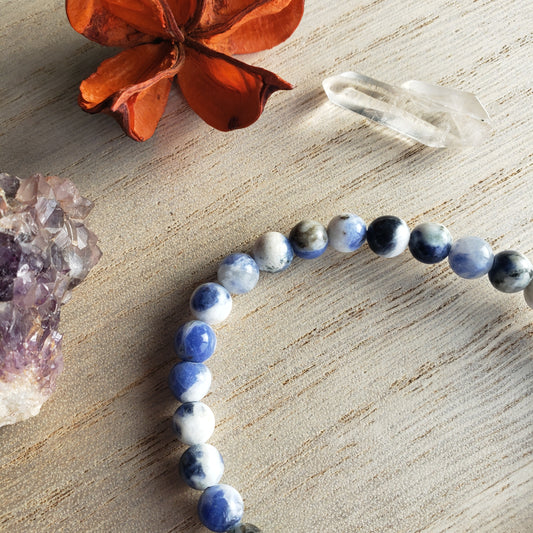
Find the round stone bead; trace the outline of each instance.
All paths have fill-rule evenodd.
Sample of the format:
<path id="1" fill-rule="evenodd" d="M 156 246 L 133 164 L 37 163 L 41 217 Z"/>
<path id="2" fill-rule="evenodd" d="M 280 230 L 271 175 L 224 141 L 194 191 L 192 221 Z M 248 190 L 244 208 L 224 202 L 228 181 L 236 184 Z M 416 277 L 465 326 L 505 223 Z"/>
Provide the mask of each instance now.
<path id="1" fill-rule="evenodd" d="M 293 227 L 289 236 L 289 240 L 296 255 L 301 258 L 306 259 L 311 259 L 316 258 L 323 254 L 327 247 L 328 243 L 328 235 L 325 227 L 318 222 L 311 220 L 303 220 Z"/>
<path id="2" fill-rule="evenodd" d="M 201 402 L 189 402 L 181 405 L 175 412 L 173 416 L 173 428 L 179 440 L 185 444 L 190 446 L 204 443 L 212 436 L 215 426 L 215 418 L 213 413 L 209 407 Z"/>
<path id="3" fill-rule="evenodd" d="M 533 278 L 533 266 L 529 260 L 522 254 L 516 251 L 510 250 L 506 250 L 495 255 L 493 265 L 488 274 L 490 282 L 496 289 L 506 293 L 512 293 L 522 291 L 529 285 Z"/>
<path id="4" fill-rule="evenodd" d="M 448 261 L 451 268 L 458 276 L 467 279 L 473 279 L 478 278 L 488 273 L 494 262 L 494 255 L 490 244 L 483 240 L 477 237 L 465 237 L 459 239 L 452 244 L 448 257 Z"/>
<path id="5" fill-rule="evenodd" d="M 236 526 L 242 519 L 244 508 L 243 500 L 238 491 L 229 485 L 221 484 L 209 487 L 205 490 L 200 497 L 198 504 L 198 514 L 201 521 L 211 531 L 223 533 Z"/>
<path id="6" fill-rule="evenodd" d="M 526 302 L 529 307 L 533 309 L 533 281 L 529 283 L 529 285 L 525 288 L 524 293 L 524 295 Z"/>
<path id="7" fill-rule="evenodd" d="M 200 444 L 191 447 L 186 450 L 181 457 L 179 464 L 179 472 L 184 481 L 192 488 L 198 490 L 204 490 L 209 487 L 218 483 L 222 477 L 224 470 L 224 463 L 220 452 L 213 446 L 209 444 Z"/>
<path id="8" fill-rule="evenodd" d="M 258 528 L 258 527 L 248 523 L 241 523 L 236 526 L 228 531 L 227 533 L 262 533 L 262 530 Z"/>
<path id="9" fill-rule="evenodd" d="M 201 285 L 197 287 L 191 296 L 190 303 L 191 311 L 196 318 L 210 324 L 217 324 L 224 321 L 230 314 L 232 307 L 232 298 L 228 291 L 222 286 L 216 283 L 210 282 Z"/>
<path id="10" fill-rule="evenodd" d="M 366 236 L 368 244 L 372 251 L 378 255 L 385 257 L 390 258 L 400 255 L 408 246 L 410 235 L 410 231 L 405 221 L 395 216 L 381 216 L 374 220 L 368 227 Z"/>
<path id="11" fill-rule="evenodd" d="M 337 251 L 346 253 L 355 251 L 365 242 L 366 236 L 366 224 L 359 216 L 350 213 L 346 213 L 334 217 L 330 222 L 327 229 L 329 244 Z"/>
<path id="12" fill-rule="evenodd" d="M 183 403 L 199 401 L 208 393 L 212 380 L 212 376 L 208 367 L 204 364 L 185 361 L 178 363 L 171 369 L 168 380 L 169 386 L 178 401 Z"/>
<path id="13" fill-rule="evenodd" d="M 243 294 L 252 290 L 256 285 L 259 279 L 259 268 L 256 262 L 249 255 L 242 253 L 234 253 L 223 259 L 218 269 L 218 281 L 223 286 L 232 294 Z"/>
<path id="14" fill-rule="evenodd" d="M 416 226 L 411 233 L 409 241 L 409 248 L 414 258 L 423 263 L 428 264 L 434 264 L 443 260 L 448 256 L 452 243 L 452 236 L 446 227 L 440 224 L 427 222 Z"/>
<path id="15" fill-rule="evenodd" d="M 289 241 L 283 234 L 276 232 L 268 232 L 257 239 L 254 245 L 253 252 L 253 256 L 260 270 L 273 273 L 282 271 L 289 267 L 294 257 L 294 253 L 291 245 Z"/>
<path id="16" fill-rule="evenodd" d="M 212 328 L 207 323 L 197 320 L 193 320 L 182 325 L 178 330 L 175 336 L 174 343 L 174 347 L 176 355 L 183 360 L 200 363 L 208 359 L 214 353 L 216 346 L 216 336 Z"/>

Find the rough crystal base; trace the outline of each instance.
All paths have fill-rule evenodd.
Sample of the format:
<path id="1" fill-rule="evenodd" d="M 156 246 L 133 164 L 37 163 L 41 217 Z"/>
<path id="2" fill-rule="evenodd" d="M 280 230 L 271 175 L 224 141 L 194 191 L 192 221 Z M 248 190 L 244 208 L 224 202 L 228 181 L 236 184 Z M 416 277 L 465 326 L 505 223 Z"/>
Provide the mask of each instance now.
<path id="1" fill-rule="evenodd" d="M 82 222 L 93 205 L 80 195 L 71 181 L 59 178 L 37 175 L 24 180 L 7 174 L 0 174 L 0 426 L 11 424 L 37 414 L 44 402 L 54 390 L 57 377 L 62 370 L 61 337 L 58 331 L 61 305 L 69 299 L 71 289 L 82 281 L 101 256 L 96 237 Z"/>

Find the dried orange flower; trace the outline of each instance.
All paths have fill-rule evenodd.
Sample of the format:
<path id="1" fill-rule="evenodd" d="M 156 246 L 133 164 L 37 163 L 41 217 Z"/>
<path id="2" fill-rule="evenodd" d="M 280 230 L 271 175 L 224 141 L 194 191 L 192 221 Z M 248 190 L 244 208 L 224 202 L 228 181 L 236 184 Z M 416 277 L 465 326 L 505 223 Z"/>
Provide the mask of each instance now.
<path id="1" fill-rule="evenodd" d="M 138 141 L 146 140 L 152 136 L 165 108 L 172 82 L 175 77 L 185 98 L 194 111 L 211 126 L 223 131 L 246 127 L 258 119 L 269 96 L 276 90 L 293 88 L 290 84 L 269 71 L 248 65 L 235 59 L 230 55 L 255 52 L 273 47 L 288 38 L 296 28 L 303 14 L 304 0 L 66 0 L 66 9 L 69 20 L 74 29 L 88 38 L 101 44 L 126 48 L 117 55 L 102 62 L 95 73 L 80 84 L 79 105 L 89 113 L 106 112 L 114 116 L 129 136 Z"/>

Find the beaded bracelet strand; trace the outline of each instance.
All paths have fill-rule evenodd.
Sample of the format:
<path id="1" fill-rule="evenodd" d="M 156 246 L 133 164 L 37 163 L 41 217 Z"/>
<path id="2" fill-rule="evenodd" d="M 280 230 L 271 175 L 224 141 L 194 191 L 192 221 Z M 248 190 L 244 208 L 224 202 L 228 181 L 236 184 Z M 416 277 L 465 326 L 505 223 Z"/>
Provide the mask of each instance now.
<path id="1" fill-rule="evenodd" d="M 422 223 L 411 231 L 403 220 L 394 216 L 383 216 L 376 219 L 367 227 L 359 215 L 343 214 L 333 218 L 327 228 L 312 220 L 303 220 L 291 230 L 288 240 L 282 233 L 269 232 L 259 237 L 253 248 L 253 257 L 242 253 L 231 254 L 222 261 L 218 270 L 218 283 L 204 283 L 195 289 L 190 300 L 190 308 L 194 319 L 181 326 L 175 336 L 175 352 L 181 360 L 171 369 L 168 383 L 176 398 L 182 403 L 173 415 L 173 428 L 181 442 L 190 446 L 183 454 L 179 463 L 180 475 L 189 486 L 202 492 L 198 502 L 198 514 L 201 522 L 211 531 L 233 533 L 261 533 L 255 525 L 242 523 L 244 505 L 242 497 L 233 487 L 220 483 L 224 470 L 223 458 L 218 450 L 207 442 L 215 429 L 215 418 L 210 408 L 200 401 L 208 392 L 211 384 L 211 373 L 204 363 L 215 351 L 216 337 L 211 325 L 225 321 L 232 309 L 232 294 L 244 294 L 253 289 L 258 281 L 260 271 L 275 273 L 287 269 L 295 256 L 305 259 L 313 259 L 324 253 L 328 244 L 339 252 L 352 253 L 366 242 L 375 254 L 388 258 L 400 255 L 408 246 L 413 257 L 422 263 L 435 264 L 447 258 L 451 268 L 458 276 L 468 279 L 478 278 L 486 274 L 494 288 L 506 293 L 523 292 L 527 305 L 533 309 L 533 264 L 519 252 L 508 250 L 494 255 L 489 244 L 478 237 L 466 237 L 453 242 L 450 232 L 442 224 Z"/>

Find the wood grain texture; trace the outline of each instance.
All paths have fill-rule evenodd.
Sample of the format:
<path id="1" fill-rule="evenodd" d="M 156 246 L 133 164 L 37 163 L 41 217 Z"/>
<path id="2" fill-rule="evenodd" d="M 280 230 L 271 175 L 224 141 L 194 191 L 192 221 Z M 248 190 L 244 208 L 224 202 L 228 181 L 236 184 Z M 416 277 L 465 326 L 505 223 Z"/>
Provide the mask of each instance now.
<path id="1" fill-rule="evenodd" d="M 443 222 L 455 236 L 478 235 L 488 239 L 496 250 L 514 248 L 533 257 L 532 105 L 531 70 L 533 5 L 530 0 L 369 0 L 338 2 L 307 1 L 303 22 L 290 40 L 275 49 L 245 58 L 296 84 L 294 92 L 273 95 L 262 118 L 248 129 L 225 134 L 209 129 L 174 91 L 155 137 L 142 145 L 129 140 L 109 117 L 85 115 L 76 105 L 77 85 L 114 51 L 90 43 L 70 29 L 60 0 L 1 1 L 0 150 L 3 170 L 24 176 L 37 172 L 70 177 L 96 204 L 89 223 L 100 237 L 104 257 L 62 312 L 66 364 L 57 391 L 36 419 L 0 429 L 0 530 L 8 532 L 204 532 L 194 512 L 198 495 L 178 481 L 177 463 L 184 448 L 173 436 L 168 421 L 176 405 L 165 384 L 174 359 L 171 349 L 173 331 L 188 317 L 187 298 L 198 283 L 213 279 L 219 260 L 230 252 L 249 249 L 258 235 L 270 229 L 285 232 L 305 216 L 326 222 L 339 212 L 354 211 L 368 221 L 382 214 L 397 214 L 413 225 L 421 221 Z M 210 364 L 215 383 L 206 400 L 219 421 L 212 442 L 226 458 L 224 481 L 238 488 L 245 498 L 246 518 L 269 532 L 529 532 L 533 530 L 533 316 L 520 295 L 497 294 L 485 279 L 468 282 L 453 275 L 446 264 L 423 266 L 405 254 L 393 260 L 378 260 L 367 248 L 347 256 L 329 251 L 318 261 L 297 261 L 286 274 L 265 276 L 251 295 L 236 297 L 231 318 L 217 330 L 220 345 Z M 479 148 L 460 151 L 428 149 L 403 140 L 328 103 L 320 87 L 323 77 L 353 68 L 390 83 L 420 79 L 477 93 L 495 122 L 494 135 Z"/>

